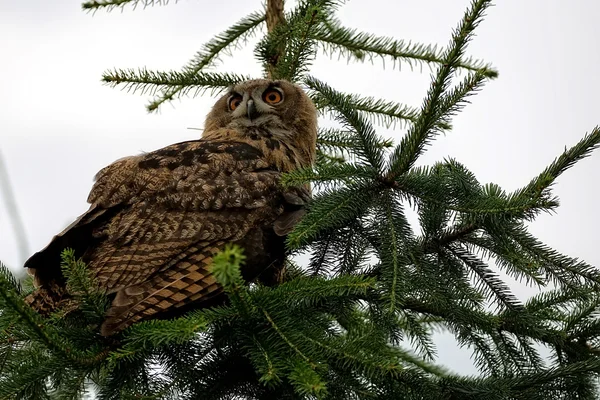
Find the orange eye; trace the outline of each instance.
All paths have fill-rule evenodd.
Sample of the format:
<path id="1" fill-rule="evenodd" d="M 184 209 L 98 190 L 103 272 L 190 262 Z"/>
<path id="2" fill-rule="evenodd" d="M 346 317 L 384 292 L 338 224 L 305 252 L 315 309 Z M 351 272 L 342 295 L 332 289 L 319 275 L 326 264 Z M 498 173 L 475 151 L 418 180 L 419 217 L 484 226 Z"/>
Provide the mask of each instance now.
<path id="1" fill-rule="evenodd" d="M 230 97 L 228 102 L 228 106 L 230 110 L 231 111 L 235 110 L 241 103 L 242 101 L 242 97 L 238 95 L 234 95 Z"/>
<path id="2" fill-rule="evenodd" d="M 263 95 L 263 99 L 266 103 L 271 104 L 276 104 L 281 102 L 283 98 L 282 93 L 275 89 L 269 89 L 265 91 Z"/>

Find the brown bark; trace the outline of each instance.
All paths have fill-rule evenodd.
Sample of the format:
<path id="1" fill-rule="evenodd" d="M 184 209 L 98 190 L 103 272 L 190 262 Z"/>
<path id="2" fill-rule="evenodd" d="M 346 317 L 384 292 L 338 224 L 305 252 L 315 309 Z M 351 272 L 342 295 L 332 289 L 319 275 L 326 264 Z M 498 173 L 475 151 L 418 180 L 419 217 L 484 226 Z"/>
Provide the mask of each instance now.
<path id="1" fill-rule="evenodd" d="M 266 21 L 268 33 L 272 32 L 276 26 L 284 22 L 284 0 L 267 0 L 266 17 Z"/>
<path id="2" fill-rule="evenodd" d="M 266 13 L 266 18 L 267 30 L 269 34 L 279 25 L 285 23 L 284 8 L 284 0 L 267 0 Z M 273 79 L 273 73 L 278 61 L 284 50 L 284 46 L 281 46 L 277 53 L 269 62 L 267 70 L 267 75 L 268 79 Z"/>

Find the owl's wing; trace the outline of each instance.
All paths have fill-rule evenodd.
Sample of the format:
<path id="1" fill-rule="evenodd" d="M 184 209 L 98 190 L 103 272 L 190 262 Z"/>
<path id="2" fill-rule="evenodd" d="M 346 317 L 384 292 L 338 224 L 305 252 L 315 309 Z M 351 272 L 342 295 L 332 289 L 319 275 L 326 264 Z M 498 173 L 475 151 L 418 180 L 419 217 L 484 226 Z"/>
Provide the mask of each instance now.
<path id="1" fill-rule="evenodd" d="M 297 188 L 290 188 L 283 193 L 284 203 L 285 208 L 283 213 L 278 217 L 274 224 L 273 228 L 276 234 L 280 236 L 284 236 L 291 232 L 295 226 L 306 213 L 306 206 L 310 201 L 312 197 L 311 189 L 309 185 L 305 185 Z"/>
<path id="2" fill-rule="evenodd" d="M 82 255 L 102 287 L 115 296 L 102 331 L 107 334 L 155 313 L 218 292 L 216 283 L 208 270 L 213 254 L 226 243 L 239 240 L 251 230 L 276 221 L 283 211 L 282 196 L 277 186 L 279 172 L 270 167 L 259 149 L 242 142 L 197 140 L 172 145 L 148 154 L 121 159 L 100 171 L 89 197 L 90 209 L 53 240 L 48 247 L 32 256 L 25 265 L 34 275 L 39 284 L 62 278 L 57 260 L 63 247 L 74 247 L 77 255 Z"/>

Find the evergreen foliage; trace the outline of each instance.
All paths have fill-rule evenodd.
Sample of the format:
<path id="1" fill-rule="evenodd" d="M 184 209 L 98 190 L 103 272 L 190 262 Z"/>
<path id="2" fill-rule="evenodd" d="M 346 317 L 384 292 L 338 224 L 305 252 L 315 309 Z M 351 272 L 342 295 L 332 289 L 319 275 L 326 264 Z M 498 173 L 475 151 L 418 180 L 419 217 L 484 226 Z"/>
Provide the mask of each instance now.
<path id="1" fill-rule="evenodd" d="M 97 331 L 108 301 L 70 250 L 63 251 L 63 271 L 80 307 L 43 318 L 28 308 L 22 299 L 27 293 L 3 266 L 0 273 L 0 399 L 79 399 L 86 388 L 92 388 L 100 399 L 433 399 L 539 400 L 598 398 L 596 380 L 600 372 L 599 271 L 581 260 L 560 254 L 531 235 L 525 225 L 542 212 L 551 212 L 559 205 L 550 188 L 559 175 L 600 145 L 600 131 L 597 127 L 522 188 L 509 194 L 496 184 L 483 184 L 458 160 L 446 159 L 424 168 L 414 164 L 439 133 L 450 130 L 452 118 L 484 83 L 498 74 L 490 65 L 464 57 L 466 48 L 491 1 L 473 0 L 444 49 L 364 33 L 344 27 L 334 16 L 341 1 L 303 0 L 259 41 L 254 53 L 268 75 L 298 82 L 306 88 L 321 112 L 339 122 L 339 127 L 319 130 L 317 165 L 285 175 L 282 186 L 312 184 L 316 192 L 305 217 L 287 239 L 290 252 L 311 254 L 307 265 L 288 264 L 284 283 L 276 287 L 244 284 L 239 271 L 244 262 L 243 249 L 228 246 L 214 261 L 213 272 L 231 300 L 223 306 L 193 311 L 178 319 L 138 322 L 115 338 L 102 338 Z M 211 71 L 221 54 L 262 29 L 266 14 L 261 11 L 247 16 L 206 44 L 182 71 L 109 70 L 102 79 L 110 85 L 155 95 L 147 110 L 182 96 L 221 89 L 249 77 Z M 394 102 L 340 92 L 310 74 L 310 65 L 320 51 L 360 62 L 376 57 L 410 66 L 425 62 L 437 68 L 420 110 Z M 436 328 L 451 332 L 462 346 L 471 349 L 480 376 L 460 376 L 437 365 L 432 333 Z M 524 302 L 517 298 L 499 272 L 539 288 L 540 293 Z M 83 3 L 84 10 L 155 4 L 148 0 L 112 0 Z M 407 126 L 407 132 L 397 145 L 379 136 L 374 124 Z M 406 215 L 416 209 L 419 226 L 412 227 Z M 457 70 L 467 71 L 458 82 Z"/>

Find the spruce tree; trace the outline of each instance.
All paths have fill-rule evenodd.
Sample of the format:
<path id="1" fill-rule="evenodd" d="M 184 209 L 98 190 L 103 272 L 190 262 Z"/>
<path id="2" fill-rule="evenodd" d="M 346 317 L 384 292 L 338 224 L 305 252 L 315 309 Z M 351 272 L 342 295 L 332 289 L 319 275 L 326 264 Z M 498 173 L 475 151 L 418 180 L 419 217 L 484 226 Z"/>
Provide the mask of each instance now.
<path id="1" fill-rule="evenodd" d="M 596 399 L 600 326 L 598 319 L 600 275 L 596 268 L 549 248 L 528 232 L 527 225 L 540 213 L 553 211 L 559 203 L 550 188 L 559 175 L 600 145 L 600 130 L 596 127 L 521 189 L 508 193 L 495 184 L 482 184 L 459 160 L 445 159 L 425 168 L 414 165 L 437 135 L 451 129 L 452 117 L 462 109 L 469 97 L 498 75 L 490 65 L 464 57 L 465 50 L 491 1 L 473 0 L 451 36 L 448 46 L 442 49 L 356 31 L 343 25 L 335 16 L 342 0 L 299 0 L 294 8 L 284 9 L 283 0 L 268 0 L 265 9 L 248 15 L 206 44 L 181 71 L 109 70 L 102 79 L 112 86 L 153 93 L 149 111 L 184 95 L 220 90 L 250 77 L 213 71 L 219 56 L 252 35 L 263 35 L 254 52 L 267 77 L 295 81 L 307 89 L 321 113 L 337 122 L 337 128 L 320 129 L 316 166 L 285 175 L 282 186 L 312 185 L 315 193 L 307 214 L 286 240 L 290 255 L 310 254 L 309 262 L 303 264 L 290 257 L 282 284 L 271 288 L 242 281 L 243 249 L 228 247 L 214 259 L 214 273 L 229 297 L 227 305 L 193 311 L 177 319 L 138 322 L 117 337 L 102 338 L 97 331 L 108 301 L 71 250 L 64 250 L 62 266 L 70 290 L 80 302 L 79 310 L 65 315 L 59 311 L 43 319 L 22 301 L 32 285 L 20 285 L 4 267 L 0 276 L 0 399 L 78 399 L 91 387 L 99 399 L 489 399 Z M 402 63 L 426 63 L 433 66 L 432 82 L 420 108 L 415 109 L 396 102 L 340 92 L 310 73 L 311 62 L 324 50 L 360 63 L 376 56 Z M 462 346 L 470 349 L 480 376 L 460 376 L 439 366 L 433 349 L 432 332 L 437 327 L 451 332 Z M 500 275 L 500 271 L 540 289 L 539 294 L 521 302 Z M 83 3 L 83 9 L 94 10 L 152 4 L 153 0 L 103 0 Z M 398 122 L 409 127 L 397 144 L 382 138 L 374 127 Z M 416 211 L 419 226 L 410 225 L 407 214 Z"/>

